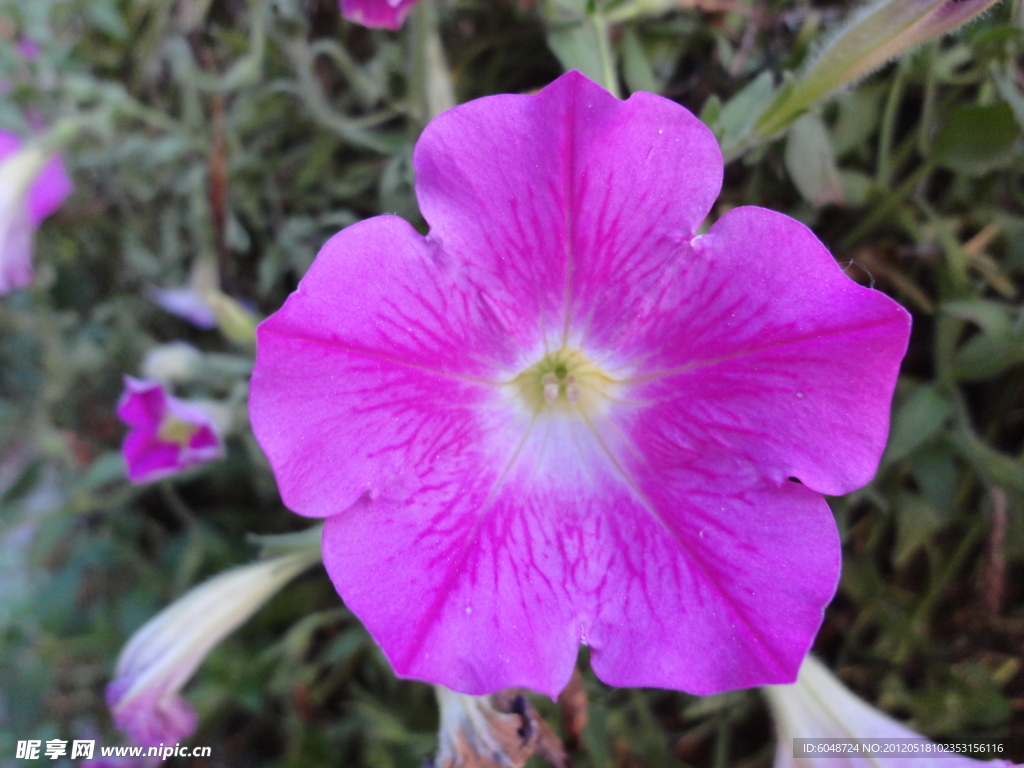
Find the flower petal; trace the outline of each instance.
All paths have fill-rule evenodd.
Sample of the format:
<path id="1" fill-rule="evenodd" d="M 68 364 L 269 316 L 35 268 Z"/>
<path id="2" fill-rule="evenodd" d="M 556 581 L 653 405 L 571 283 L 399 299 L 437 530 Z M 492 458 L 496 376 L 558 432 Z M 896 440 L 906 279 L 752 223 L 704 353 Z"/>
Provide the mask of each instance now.
<path id="1" fill-rule="evenodd" d="M 122 678 L 108 685 L 106 697 L 117 728 L 129 735 L 136 744 L 154 746 L 159 743 L 173 744 L 186 738 L 195 732 L 198 720 L 195 710 L 175 692 L 169 692 L 161 689 L 147 690 L 129 700 L 122 698 L 135 681 L 129 678 Z"/>
<path id="2" fill-rule="evenodd" d="M 217 318 L 208 302 L 194 288 L 164 289 L 152 287 L 147 290 L 147 294 L 152 301 L 165 310 L 189 322 L 200 329 L 209 330 L 217 327 Z"/>
<path id="3" fill-rule="evenodd" d="M 488 408 L 505 397 L 498 384 L 512 375 L 515 354 L 501 324 L 495 321 L 489 299 L 463 274 L 452 268 L 445 254 L 397 217 L 379 217 L 352 226 L 330 239 L 284 308 L 259 326 L 257 359 L 252 380 L 250 411 L 253 428 L 273 466 L 286 506 L 303 515 L 321 517 L 341 512 L 367 492 L 373 495 L 395 487 L 418 487 L 420 464 L 464 456 L 480 461 L 492 451 L 507 451 L 488 436 L 505 436 L 506 429 Z"/>
<path id="4" fill-rule="evenodd" d="M 381 645 L 399 675 L 438 682 L 463 692 L 478 694 L 518 684 L 555 696 L 569 679 L 580 640 L 593 647 L 592 664 L 600 677 L 611 684 L 671 687 L 702 693 L 794 678 L 834 590 L 839 570 L 838 537 L 827 506 L 819 495 L 793 482 L 771 489 L 752 476 L 717 478 L 708 490 L 709 472 L 689 467 L 639 489 L 583 419 L 539 417 L 502 466 L 489 462 L 423 466 L 420 487 L 397 498 L 387 494 L 363 501 L 326 522 L 324 542 L 325 565 L 340 594 Z"/>
<path id="5" fill-rule="evenodd" d="M 632 493 L 611 509 L 592 552 L 593 568 L 605 575 L 594 595 L 594 618 L 586 639 L 592 647 L 591 663 L 596 674 L 611 685 L 668 687 L 702 694 L 794 679 L 834 593 L 840 570 L 840 544 L 831 513 L 820 495 L 794 482 L 772 487 L 737 465 L 732 472 L 682 461 L 650 471 L 646 458 L 626 459 L 617 465 Z"/>
<path id="6" fill-rule="evenodd" d="M 635 326 L 634 346 L 644 353 L 634 371 L 628 398 L 641 405 L 635 414 L 622 417 L 639 442 L 663 441 L 665 447 L 697 454 L 739 457 L 777 484 L 793 476 L 819 493 L 842 494 L 864 485 L 874 473 L 885 444 L 891 395 L 909 334 L 909 313 L 882 293 L 859 286 L 845 276 L 825 248 L 805 226 L 778 213 L 751 207 L 732 210 L 694 244 L 694 250 L 676 273 L 666 278 L 671 284 L 645 324 Z"/>
<path id="7" fill-rule="evenodd" d="M 398 31 L 412 7 L 418 0 L 397 0 L 393 2 L 386 0 L 341 0 L 340 6 L 344 18 L 370 28 L 384 28 Z"/>
<path id="8" fill-rule="evenodd" d="M 129 376 L 123 376 L 125 388 L 117 407 L 117 416 L 127 424 L 134 427 L 147 427 L 155 431 L 163 417 L 167 402 L 167 396 L 162 386 L 157 382 L 137 379 Z"/>
<path id="9" fill-rule="evenodd" d="M 177 446 L 160 442 L 154 432 L 138 430 L 130 432 L 125 439 L 122 450 L 128 470 L 128 478 L 135 483 L 151 482 L 180 472 L 183 468 L 179 459 L 182 450 Z"/>
<path id="10" fill-rule="evenodd" d="M 65 170 L 60 156 L 53 156 L 45 164 L 29 190 L 28 197 L 28 212 L 35 226 L 38 227 L 42 221 L 56 211 L 73 190 L 73 183 Z"/>
<path id="11" fill-rule="evenodd" d="M 414 155 L 417 195 L 432 238 L 440 242 L 448 255 L 460 261 L 495 299 L 495 312 L 524 351 L 534 352 L 540 337 L 548 350 L 560 347 L 570 334 L 584 333 L 587 325 L 617 325 L 656 283 L 670 254 L 691 238 L 719 192 L 722 175 L 721 154 L 711 132 L 683 107 L 652 94 L 638 93 L 623 103 L 578 73 L 570 72 L 534 96 L 499 95 L 467 103 L 436 118 L 423 132 Z"/>
<path id="12" fill-rule="evenodd" d="M 57 210 L 73 189 L 73 185 L 63 166 L 60 156 L 53 156 L 48 160 L 32 183 L 29 189 L 27 210 L 34 227 L 38 227 L 43 220 Z M 22 149 L 26 142 L 17 133 L 0 130 L 0 161 Z"/>
<path id="13" fill-rule="evenodd" d="M 32 255 L 34 231 L 29 218 L 22 205 L 16 209 L 0 213 L 0 294 L 29 285 L 33 279 Z M 2 218 L 4 213 L 9 217 L 5 222 Z"/>
<path id="14" fill-rule="evenodd" d="M 398 675 L 440 683 L 461 693 L 480 694 L 520 685 L 555 696 L 568 681 L 574 666 L 581 633 L 575 610 L 574 571 L 588 577 L 585 527 L 566 537 L 567 529 L 584 522 L 600 503 L 587 484 L 593 474 L 584 457 L 593 454 L 593 443 L 580 421 L 539 419 L 522 437 L 506 441 L 509 451 L 500 461 L 434 463 L 424 467 L 420 486 L 401 498 L 385 494 L 365 500 L 327 521 L 324 534 L 324 563 L 345 604 L 358 615 L 381 646 Z"/>

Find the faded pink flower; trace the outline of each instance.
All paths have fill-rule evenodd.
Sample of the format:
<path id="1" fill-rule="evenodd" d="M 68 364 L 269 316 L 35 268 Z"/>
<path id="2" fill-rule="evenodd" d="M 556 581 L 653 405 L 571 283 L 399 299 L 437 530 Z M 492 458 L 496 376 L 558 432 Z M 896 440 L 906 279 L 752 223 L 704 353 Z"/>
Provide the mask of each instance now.
<path id="1" fill-rule="evenodd" d="M 580 641 L 590 646 L 592 668 L 607 684 L 678 688 L 699 693 L 794 679 L 836 585 L 840 564 L 838 533 L 822 494 L 845 494 L 870 480 L 885 444 L 891 395 L 909 334 L 909 315 L 887 296 L 852 283 L 808 228 L 781 214 L 755 207 L 735 208 L 696 237 L 720 189 L 723 161 L 712 134 L 686 109 L 658 96 L 639 92 L 623 103 L 574 71 L 537 94 L 481 98 L 444 113 L 426 128 L 414 152 L 417 197 L 431 231 L 425 238 L 398 217 L 380 216 L 349 227 L 330 240 L 284 308 L 260 325 L 250 404 L 253 427 L 275 470 L 285 504 L 302 515 L 327 518 L 323 544 L 326 567 L 344 601 L 364 622 L 399 673 L 474 695 L 519 685 L 554 695 L 569 681 Z"/>
<path id="2" fill-rule="evenodd" d="M 419 0 L 340 0 L 341 11 L 344 18 L 370 28 L 384 28 L 394 30 L 399 29 L 411 9 Z"/>
<path id="3" fill-rule="evenodd" d="M 72 189 L 72 184 L 64 169 L 59 157 L 50 157 L 39 147 L 27 145 L 21 137 L 9 131 L 0 131 L 0 295 L 27 285 L 32 281 L 32 247 L 35 231 L 43 220 L 58 209 Z"/>
<path id="4" fill-rule="evenodd" d="M 200 292 L 191 287 L 171 289 L 152 287 L 147 290 L 148 297 L 155 303 L 166 311 L 183 319 L 200 329 L 209 330 L 217 327 L 217 319 L 213 310 Z"/>
<path id="5" fill-rule="evenodd" d="M 134 483 L 146 483 L 169 476 L 195 465 L 214 460 L 223 456 L 223 443 L 217 426 L 212 416 L 203 408 L 182 401 L 168 394 L 160 383 L 125 377 L 125 391 L 118 405 L 117 414 L 130 428 L 122 449 L 128 468 L 128 477 Z"/>

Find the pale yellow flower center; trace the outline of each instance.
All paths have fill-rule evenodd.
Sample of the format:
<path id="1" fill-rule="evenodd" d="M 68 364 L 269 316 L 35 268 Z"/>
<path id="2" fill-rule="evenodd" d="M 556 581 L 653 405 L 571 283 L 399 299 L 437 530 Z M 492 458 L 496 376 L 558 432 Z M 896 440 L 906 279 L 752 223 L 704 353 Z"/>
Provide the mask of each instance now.
<path id="1" fill-rule="evenodd" d="M 157 433 L 159 439 L 163 442 L 176 444 L 183 448 L 188 447 L 194 435 L 199 431 L 200 427 L 185 421 L 171 414 L 166 414 L 162 420 Z"/>
<path id="2" fill-rule="evenodd" d="M 559 411 L 603 412 L 618 386 L 616 380 L 598 366 L 593 363 L 579 350 L 563 348 L 547 355 L 538 362 L 523 371 L 510 383 L 516 394 L 532 413 Z"/>

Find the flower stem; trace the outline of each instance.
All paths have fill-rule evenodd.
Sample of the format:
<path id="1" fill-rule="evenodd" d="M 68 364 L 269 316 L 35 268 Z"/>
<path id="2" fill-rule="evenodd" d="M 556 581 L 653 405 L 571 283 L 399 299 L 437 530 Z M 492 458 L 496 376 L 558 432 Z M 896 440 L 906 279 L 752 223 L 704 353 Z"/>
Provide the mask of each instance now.
<path id="1" fill-rule="evenodd" d="M 876 181 L 879 187 L 883 189 L 887 187 L 892 173 L 891 155 L 893 138 L 895 134 L 895 124 L 899 106 L 902 98 L 906 77 L 909 69 L 910 57 L 905 57 L 900 62 L 890 89 L 884 110 L 879 142 L 878 154 L 879 158 L 876 174 Z"/>
<path id="2" fill-rule="evenodd" d="M 589 17 L 593 26 L 597 43 L 597 51 L 601 66 L 602 85 L 613 95 L 617 98 L 622 98 L 618 83 L 614 53 L 611 42 L 610 25 L 606 17 L 600 11 L 596 11 Z"/>
<path id="3" fill-rule="evenodd" d="M 430 0 L 426 0 L 417 4 L 413 11 L 411 72 L 410 79 L 421 123 L 424 126 L 439 114 L 455 106 L 456 98 L 450 72 L 445 58 L 436 9 Z"/>

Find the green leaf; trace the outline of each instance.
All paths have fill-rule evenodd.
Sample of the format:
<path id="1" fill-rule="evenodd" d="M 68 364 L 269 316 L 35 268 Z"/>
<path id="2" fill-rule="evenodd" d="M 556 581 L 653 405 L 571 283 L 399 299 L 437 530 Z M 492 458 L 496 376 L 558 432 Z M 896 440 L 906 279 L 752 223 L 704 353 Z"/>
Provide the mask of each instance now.
<path id="1" fill-rule="evenodd" d="M 993 79 L 996 84 L 1000 94 L 1011 109 L 1019 125 L 1024 127 L 1024 96 L 1017 87 L 1013 79 L 1008 75 L 997 70 L 993 69 Z"/>
<path id="2" fill-rule="evenodd" d="M 945 521 L 939 511 L 923 496 L 910 492 L 901 492 L 895 499 L 894 510 L 897 536 L 893 560 L 898 565 L 904 564 L 931 535 L 941 527 Z"/>
<path id="3" fill-rule="evenodd" d="M 838 106 L 838 114 L 832 134 L 832 143 L 837 157 L 841 157 L 862 145 L 878 130 L 880 115 L 880 104 L 883 91 L 876 87 L 862 87 L 848 93 L 842 94 L 836 99 Z"/>
<path id="4" fill-rule="evenodd" d="M 717 127 L 721 118 L 722 104 L 721 100 L 716 94 L 712 94 L 705 102 L 701 110 L 699 117 L 701 121 L 717 134 Z"/>
<path id="5" fill-rule="evenodd" d="M 128 35 L 128 30 L 116 4 L 110 0 L 100 0 L 89 3 L 87 7 L 90 19 L 96 27 L 117 40 L 124 40 Z"/>
<path id="6" fill-rule="evenodd" d="M 107 451 L 95 459 L 89 467 L 81 481 L 83 489 L 95 490 L 103 487 L 113 482 L 123 480 L 126 474 L 125 462 L 121 451 Z"/>
<path id="7" fill-rule="evenodd" d="M 832 204 L 842 204 L 846 200 L 827 129 L 819 117 L 811 112 L 800 117 L 789 129 L 785 152 L 785 164 L 791 179 L 803 198 L 816 207 Z"/>
<path id="8" fill-rule="evenodd" d="M 1004 331 L 978 334 L 970 339 L 957 350 L 954 360 L 953 374 L 957 379 L 969 381 L 986 379 L 997 375 L 1012 366 L 1024 361 L 1024 332 L 1008 329 Z"/>
<path id="9" fill-rule="evenodd" d="M 1018 461 L 989 447 L 970 431 L 963 429 L 950 437 L 950 444 L 962 458 L 969 462 L 986 482 L 1020 494 L 1024 492 L 1024 466 Z"/>
<path id="10" fill-rule="evenodd" d="M 742 143 L 752 132 L 755 123 L 772 98 L 774 92 L 773 77 L 771 71 L 764 71 L 723 105 L 719 114 L 717 134 L 727 159 L 732 157 Z"/>
<path id="11" fill-rule="evenodd" d="M 1007 305 L 994 301 L 978 299 L 943 303 L 941 307 L 942 311 L 960 318 L 975 323 L 988 333 L 1004 333 L 1009 331 L 1013 322 L 1011 315 L 1012 308 Z"/>
<path id="12" fill-rule="evenodd" d="M 577 70 L 595 82 L 603 82 L 603 72 L 595 30 L 589 23 L 582 22 L 572 24 L 553 26 L 549 29 L 547 38 L 548 44 L 566 71 Z"/>
<path id="13" fill-rule="evenodd" d="M 864 172 L 853 170 L 839 169 L 838 174 L 844 198 L 850 206 L 858 207 L 866 204 L 875 184 L 874 179 Z"/>
<path id="14" fill-rule="evenodd" d="M 944 513 L 952 508 L 957 488 L 958 478 L 958 470 L 947 445 L 938 441 L 932 444 L 924 446 L 914 452 L 909 461 L 914 481 L 928 502 L 940 512 Z"/>
<path id="15" fill-rule="evenodd" d="M 951 404 L 934 385 L 921 385 L 903 403 L 895 413 L 886 452 L 882 462 L 888 464 L 902 459 L 927 442 L 941 430 L 951 412 Z"/>
<path id="16" fill-rule="evenodd" d="M 982 175 L 1012 161 L 1014 145 L 1020 134 L 1020 128 L 1011 108 L 1005 102 L 987 105 L 960 105 L 953 108 L 937 130 L 932 147 L 932 157 L 939 164 L 950 170 L 970 175 Z"/>
<path id="17" fill-rule="evenodd" d="M 998 302 L 982 299 L 943 303 L 941 308 L 944 313 L 969 321 L 981 328 L 982 332 L 972 337 L 955 352 L 953 375 L 962 380 L 978 380 L 993 377 L 1009 367 L 1024 360 L 1024 330 L 1020 329 L 1016 320 L 1017 312 L 1011 306 Z"/>
<path id="18" fill-rule="evenodd" d="M 658 93 L 661 86 L 646 56 L 639 38 L 632 28 L 628 28 L 622 40 L 621 53 L 624 79 L 631 92 L 643 91 L 653 93 Z"/>

